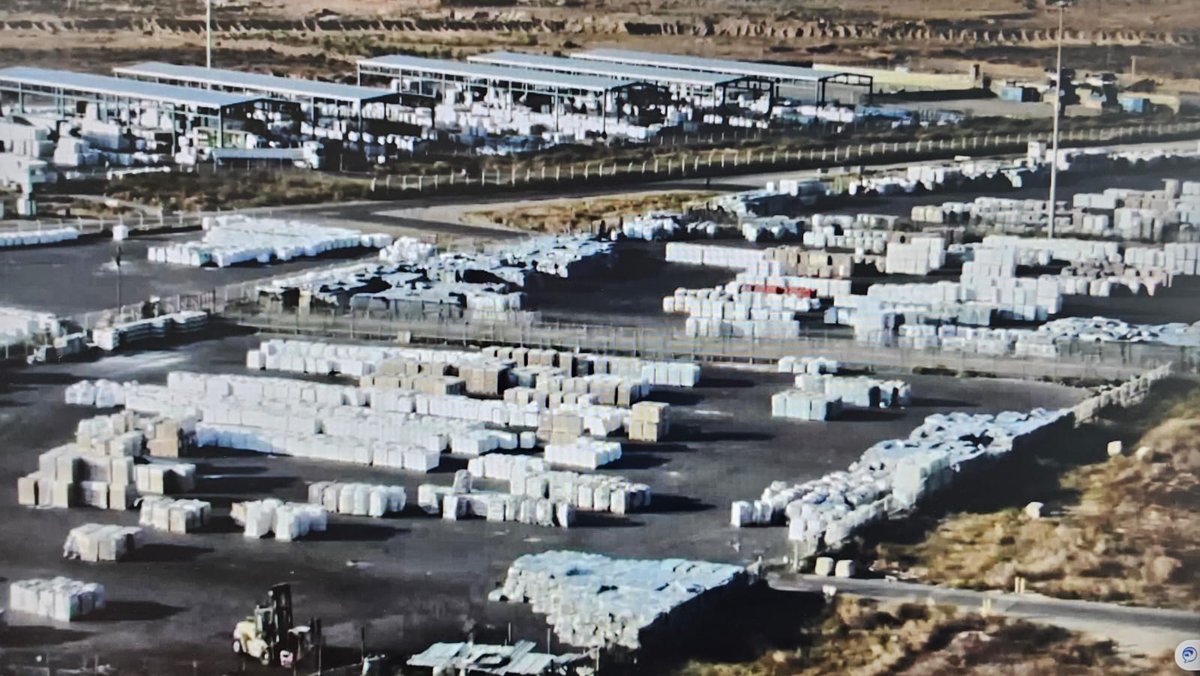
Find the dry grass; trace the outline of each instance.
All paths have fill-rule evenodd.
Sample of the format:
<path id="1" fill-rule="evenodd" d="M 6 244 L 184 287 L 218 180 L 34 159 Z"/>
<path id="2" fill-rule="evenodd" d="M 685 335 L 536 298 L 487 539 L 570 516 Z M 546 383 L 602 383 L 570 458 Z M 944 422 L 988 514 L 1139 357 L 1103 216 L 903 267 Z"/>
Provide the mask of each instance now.
<path id="1" fill-rule="evenodd" d="M 470 223 L 498 223 L 508 227 L 541 232 L 565 232 L 590 229 L 601 221 L 605 221 L 608 226 L 615 226 L 620 218 L 637 215 L 656 210 L 680 210 L 691 204 L 698 204 L 712 198 L 716 193 L 699 191 L 671 191 L 591 198 L 541 201 L 527 204 L 518 204 L 471 211 L 464 214 L 463 221 Z"/>
<path id="2" fill-rule="evenodd" d="M 146 174 L 129 176 L 107 185 L 105 195 L 121 200 L 163 208 L 166 212 L 226 209 L 357 200 L 370 198 L 370 183 L 365 180 L 344 178 L 318 172 L 296 171 L 227 171 L 216 174 L 205 173 L 193 174 Z"/>
<path id="3" fill-rule="evenodd" d="M 1146 673 L 1150 665 L 1118 655 L 1111 642 L 1095 641 L 1064 629 L 1002 618 L 960 613 L 949 607 L 886 603 L 840 595 L 806 631 L 807 645 L 798 649 L 769 651 L 753 662 L 732 664 L 690 662 L 677 672 L 682 676 L 762 676 L 848 674 L 859 676 L 890 674 L 936 675 L 943 674 L 1036 674 L 1117 675 Z"/>
<path id="4" fill-rule="evenodd" d="M 1011 588 L 1014 576 L 1027 577 L 1029 590 L 1064 597 L 1200 610 L 1200 552 L 1193 543 L 1200 517 L 1200 394 L 1196 390 L 1165 403 L 1166 419 L 1133 422 L 1145 431 L 1124 455 L 1069 470 L 1059 480 L 1063 493 L 1077 498 L 1054 506 L 1051 515 L 1032 520 L 1016 509 L 980 514 L 959 514 L 943 519 L 923 541 L 915 544 L 880 543 L 878 567 L 899 569 L 916 578 L 969 588 Z M 1132 456 L 1134 449 L 1144 446 L 1152 451 L 1143 461 Z"/>

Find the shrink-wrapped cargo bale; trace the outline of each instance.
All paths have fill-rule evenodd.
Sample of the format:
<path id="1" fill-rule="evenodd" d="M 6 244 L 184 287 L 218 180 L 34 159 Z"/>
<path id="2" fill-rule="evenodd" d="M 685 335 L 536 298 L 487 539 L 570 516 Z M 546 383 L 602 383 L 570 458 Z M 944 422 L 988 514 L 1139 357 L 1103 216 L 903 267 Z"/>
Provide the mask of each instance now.
<path id="1" fill-rule="evenodd" d="M 529 603 L 535 612 L 545 612 L 560 641 L 579 647 L 640 649 L 653 643 L 682 640 L 695 622 L 716 619 L 703 616 L 725 591 L 744 587 L 749 579 L 744 569 L 734 566 L 676 559 L 658 560 L 611 559 L 599 555 L 561 551 L 519 557 L 510 567 L 503 586 L 489 594 L 490 601 Z"/>

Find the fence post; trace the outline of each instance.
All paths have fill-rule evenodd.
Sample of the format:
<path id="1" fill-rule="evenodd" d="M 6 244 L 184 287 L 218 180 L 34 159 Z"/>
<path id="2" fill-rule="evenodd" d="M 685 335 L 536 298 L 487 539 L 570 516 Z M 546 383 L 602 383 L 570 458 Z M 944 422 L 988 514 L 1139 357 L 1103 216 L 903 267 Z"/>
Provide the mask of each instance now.
<path id="1" fill-rule="evenodd" d="M 480 174 L 480 183 L 481 187 L 486 185 L 486 169 L 481 167 Z"/>

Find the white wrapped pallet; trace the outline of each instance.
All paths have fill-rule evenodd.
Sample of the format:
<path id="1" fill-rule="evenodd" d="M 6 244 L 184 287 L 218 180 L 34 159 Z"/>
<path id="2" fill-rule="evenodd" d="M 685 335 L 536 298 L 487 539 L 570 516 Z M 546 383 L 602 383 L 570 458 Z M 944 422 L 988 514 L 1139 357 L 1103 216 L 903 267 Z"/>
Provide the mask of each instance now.
<path id="1" fill-rule="evenodd" d="M 610 442 L 585 437 L 581 437 L 569 444 L 558 444 L 552 443 L 546 445 L 544 455 L 546 462 L 552 465 L 564 466 L 581 469 L 594 470 L 619 460 L 621 456 L 621 444 L 617 442 Z"/>
<path id="2" fill-rule="evenodd" d="M 772 395 L 771 407 L 772 417 L 784 417 L 810 421 L 825 421 L 837 416 L 842 408 L 842 401 L 840 397 L 829 395 L 823 392 L 815 392 L 793 389 Z"/>
<path id="3" fill-rule="evenodd" d="M 64 558 L 75 559 L 88 562 L 111 561 L 120 561 L 140 546 L 143 540 L 141 528 L 91 523 L 76 527 L 70 531 L 64 544 L 63 554 Z"/>
<path id="4" fill-rule="evenodd" d="M 274 499 L 234 503 L 232 515 L 236 523 L 243 526 L 243 534 L 248 538 L 261 538 L 273 532 L 276 539 L 282 541 L 292 541 L 303 538 L 312 532 L 322 532 L 326 530 L 329 516 L 323 506 L 305 503 L 284 502 Z"/>
<path id="5" fill-rule="evenodd" d="M 357 483 L 317 482 L 308 486 L 308 503 L 316 505 L 320 505 L 329 511 L 341 514 L 379 518 L 389 514 L 402 513 L 406 504 L 406 495 L 403 487 Z"/>
<path id="6" fill-rule="evenodd" d="M 15 613 L 29 614 L 60 622 L 69 622 L 83 618 L 105 608 L 107 601 L 104 587 L 96 583 L 87 583 L 62 577 L 45 579 L 34 579 L 13 581 L 10 585 L 10 609 Z"/>
<path id="7" fill-rule="evenodd" d="M 286 261 L 299 257 L 310 257 L 341 249 L 386 247 L 392 243 L 391 235 L 367 234 L 344 228 L 327 227 L 305 222 L 253 217 L 242 215 L 206 217 L 204 238 L 199 241 L 149 247 L 148 259 L 153 262 L 181 265 L 224 267 L 246 262 L 269 263 L 273 261 Z"/>

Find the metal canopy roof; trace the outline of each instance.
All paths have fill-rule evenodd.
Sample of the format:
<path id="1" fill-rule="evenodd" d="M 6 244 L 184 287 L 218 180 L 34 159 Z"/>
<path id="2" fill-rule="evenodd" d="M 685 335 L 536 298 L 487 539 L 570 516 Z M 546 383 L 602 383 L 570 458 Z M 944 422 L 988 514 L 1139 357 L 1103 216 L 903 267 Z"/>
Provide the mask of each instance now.
<path id="1" fill-rule="evenodd" d="M 262 98 L 212 91 L 199 88 L 137 81 L 108 76 L 70 71 L 18 66 L 0 69 L 0 83 L 33 87 L 52 90 L 74 91 L 92 94 L 210 109 L 219 109 L 258 101 Z"/>
<path id="2" fill-rule="evenodd" d="M 810 68 L 725 59 L 721 59 L 662 53 L 619 49 L 594 49 L 570 54 L 577 59 L 629 64 L 749 76 L 756 76 L 779 80 L 806 81 L 816 82 L 832 74 L 828 71 L 820 71 Z"/>
<path id="3" fill-rule="evenodd" d="M 513 82 L 561 90 L 571 90 L 595 92 L 603 92 L 630 85 L 636 81 L 583 75 L 572 75 L 538 70 L 401 55 L 388 55 L 358 61 L 359 68 L 368 67 L 424 72 L 429 74 L 480 80 Z"/>
<path id="4" fill-rule="evenodd" d="M 126 67 L 114 68 L 113 72 L 120 76 L 141 79 L 160 79 L 206 87 L 231 88 L 290 97 L 328 100 L 360 104 L 394 94 L 386 89 L 365 87 L 226 69 L 211 69 L 201 66 L 181 65 L 158 62 L 146 62 Z"/>
<path id="5" fill-rule="evenodd" d="M 473 62 L 550 71 L 660 83 L 687 85 L 701 87 L 717 87 L 736 81 L 739 77 L 724 73 L 705 72 L 619 63 L 566 58 L 538 54 L 498 51 L 469 57 L 469 61 Z"/>

